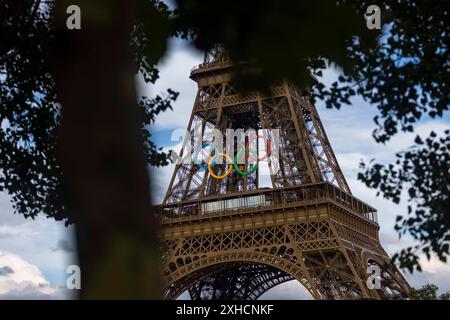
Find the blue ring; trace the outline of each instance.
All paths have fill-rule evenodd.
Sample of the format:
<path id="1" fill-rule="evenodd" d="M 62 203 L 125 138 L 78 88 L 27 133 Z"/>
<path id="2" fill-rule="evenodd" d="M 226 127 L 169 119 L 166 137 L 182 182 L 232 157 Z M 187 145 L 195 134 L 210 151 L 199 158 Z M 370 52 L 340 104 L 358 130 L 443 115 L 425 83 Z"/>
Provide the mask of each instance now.
<path id="1" fill-rule="evenodd" d="M 213 147 L 216 155 L 219 154 L 218 147 L 215 145 L 211 143 L 204 143 L 201 148 L 197 149 L 197 151 L 195 152 L 193 160 L 196 166 L 201 169 L 206 170 L 208 169 L 208 167 L 204 165 L 195 162 L 198 162 L 198 158 L 200 151 L 204 149 L 205 147 L 209 146 Z M 216 163 L 216 158 L 211 165 L 212 168 Z"/>

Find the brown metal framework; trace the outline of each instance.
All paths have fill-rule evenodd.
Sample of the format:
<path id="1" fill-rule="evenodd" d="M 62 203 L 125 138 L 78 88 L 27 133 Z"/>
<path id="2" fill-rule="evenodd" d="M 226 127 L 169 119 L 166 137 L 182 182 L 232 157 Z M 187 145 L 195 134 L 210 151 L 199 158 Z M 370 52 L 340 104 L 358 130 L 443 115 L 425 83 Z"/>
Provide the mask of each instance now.
<path id="1" fill-rule="evenodd" d="M 165 296 L 172 299 L 188 289 L 192 299 L 255 299 L 277 284 L 296 278 L 317 299 L 380 298 L 399 298 L 409 296 L 409 286 L 399 272 L 386 264 L 390 259 L 379 243 L 376 210 L 353 196 L 335 157 L 315 106 L 294 85 L 285 82 L 275 85 L 269 95 L 256 92 L 241 94 L 233 87 L 232 76 L 234 65 L 220 48 L 205 55 L 204 63 L 192 70 L 190 77 L 198 83 L 198 92 L 188 126 L 189 133 L 199 129 L 209 140 L 212 128 L 224 131 L 228 128 L 261 130 L 266 136 L 273 127 L 279 129 L 279 159 L 268 159 L 273 188 L 260 188 L 258 172 L 245 176 L 233 172 L 224 179 L 215 179 L 192 163 L 177 163 L 163 204 L 158 207 L 161 218 Z M 367 267 L 376 264 L 381 268 L 381 288 L 370 290 L 366 283 L 368 276 Z M 187 152 L 184 145 L 180 156 L 192 158 L 192 152 Z M 216 165 L 217 174 L 222 174 L 227 169 L 224 165 Z"/>

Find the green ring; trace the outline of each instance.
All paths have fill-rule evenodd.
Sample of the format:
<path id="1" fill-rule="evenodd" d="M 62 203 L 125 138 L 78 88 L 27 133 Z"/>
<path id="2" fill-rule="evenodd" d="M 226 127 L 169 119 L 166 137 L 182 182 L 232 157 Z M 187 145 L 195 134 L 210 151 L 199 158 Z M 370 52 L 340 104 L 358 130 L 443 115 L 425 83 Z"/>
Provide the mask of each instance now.
<path id="1" fill-rule="evenodd" d="M 233 165 L 235 169 L 239 174 L 243 175 L 247 175 L 251 174 L 258 168 L 259 162 L 258 160 L 256 164 L 257 165 L 254 165 L 252 169 L 248 171 L 241 171 L 238 167 L 237 163 L 237 159 L 243 151 L 251 153 L 252 155 L 253 156 L 257 158 L 257 154 L 254 150 L 247 148 L 246 149 L 242 149 L 235 155 Z"/>

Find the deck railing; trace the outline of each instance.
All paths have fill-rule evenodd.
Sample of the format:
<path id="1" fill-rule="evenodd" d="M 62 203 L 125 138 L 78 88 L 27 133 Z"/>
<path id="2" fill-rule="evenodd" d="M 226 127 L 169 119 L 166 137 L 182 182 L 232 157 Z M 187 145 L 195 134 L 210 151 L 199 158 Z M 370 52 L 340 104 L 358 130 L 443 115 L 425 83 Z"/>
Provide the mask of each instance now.
<path id="1" fill-rule="evenodd" d="M 328 182 L 320 182 L 322 183 L 306 184 L 293 187 L 289 187 L 274 189 L 267 188 L 239 193 L 203 197 L 197 200 L 190 200 L 165 204 L 157 206 L 157 211 L 162 222 L 174 222 L 195 219 L 219 216 L 234 213 L 241 213 L 258 210 L 269 210 L 284 207 L 307 205 L 326 202 L 331 202 L 348 210 L 352 213 L 357 215 L 372 222 L 377 223 L 377 214 L 376 209 L 372 207 Z"/>

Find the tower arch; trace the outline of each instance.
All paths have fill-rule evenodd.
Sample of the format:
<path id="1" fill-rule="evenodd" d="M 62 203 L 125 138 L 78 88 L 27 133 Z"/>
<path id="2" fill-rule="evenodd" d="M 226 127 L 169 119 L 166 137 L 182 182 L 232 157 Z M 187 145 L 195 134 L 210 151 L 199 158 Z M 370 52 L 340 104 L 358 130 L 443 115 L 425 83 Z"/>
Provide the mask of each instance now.
<path id="1" fill-rule="evenodd" d="M 229 299 L 256 300 L 264 293 L 275 286 L 284 282 L 292 280 L 297 280 L 313 296 L 317 294 L 308 282 L 301 267 L 295 263 L 285 258 L 268 253 L 258 252 L 252 252 L 245 254 L 236 254 L 236 255 L 224 253 L 200 259 L 191 265 L 187 265 L 177 269 L 176 274 L 171 278 L 171 282 L 165 283 L 164 297 L 170 299 L 175 299 L 184 291 L 189 290 L 192 299 Z M 231 291 L 202 297 L 200 293 L 201 289 L 201 282 L 213 285 L 218 282 L 218 278 L 225 280 L 228 278 L 240 278 L 235 284 Z"/>

